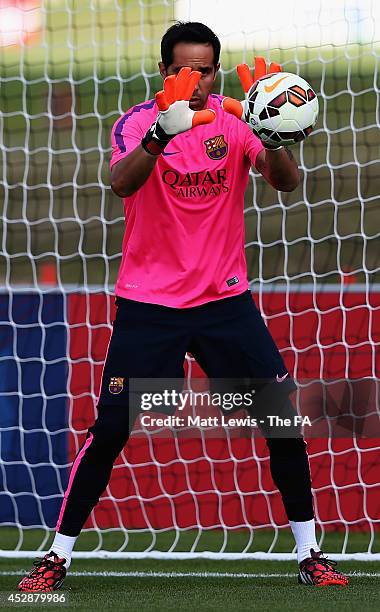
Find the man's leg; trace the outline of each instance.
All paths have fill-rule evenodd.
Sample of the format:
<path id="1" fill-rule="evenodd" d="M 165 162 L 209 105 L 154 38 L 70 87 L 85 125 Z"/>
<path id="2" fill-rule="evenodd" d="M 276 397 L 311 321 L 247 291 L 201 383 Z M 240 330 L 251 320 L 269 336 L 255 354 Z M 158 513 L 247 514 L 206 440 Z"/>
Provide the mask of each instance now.
<path id="1" fill-rule="evenodd" d="M 129 438 L 129 415 L 127 406 L 112 406 L 99 405 L 98 410 L 98 416 L 93 426 L 89 428 L 84 442 L 77 454 L 72 465 L 68 484 L 62 504 L 56 528 L 56 534 L 51 549 L 60 556 L 66 559 L 66 569 L 71 564 L 71 555 L 75 542 L 92 510 L 98 502 L 109 481 L 114 463 Z"/>
<path id="2" fill-rule="evenodd" d="M 265 414 L 281 415 L 296 414 L 289 399 L 289 393 L 295 389 L 279 352 L 263 320 L 248 291 L 240 296 L 207 305 L 198 315 L 197 332 L 192 340 L 191 352 L 210 378 L 226 378 L 230 379 L 258 381 L 259 391 L 255 397 L 252 417 L 256 416 L 258 410 Z M 281 494 L 290 525 L 296 540 L 299 562 L 310 556 L 310 549 L 319 550 L 316 540 L 309 465 L 306 450 L 306 446 L 300 433 L 293 429 L 292 437 L 284 437 L 284 433 L 265 428 L 264 432 L 270 454 L 270 468 L 273 479 Z"/>
<path id="3" fill-rule="evenodd" d="M 137 412 L 131 415 L 129 404 L 129 380 L 135 378 L 184 378 L 183 366 L 188 340 L 183 319 L 175 310 L 164 307 L 118 299 L 118 307 L 103 373 L 98 406 L 98 416 L 93 426 L 89 428 L 86 438 L 73 463 L 56 528 L 56 534 L 52 547 L 52 554 L 37 571 L 34 570 L 19 583 L 20 590 L 50 590 L 48 581 L 55 581 L 60 586 L 65 575 L 61 561 L 67 569 L 70 564 L 72 551 L 76 540 L 85 522 L 108 484 L 114 462 L 127 441 Z"/>
<path id="4" fill-rule="evenodd" d="M 318 552 L 319 548 L 316 539 L 310 472 L 305 441 L 301 438 L 267 438 L 267 444 L 270 454 L 270 467 L 273 480 L 281 494 L 288 520 L 296 542 L 298 563 L 309 557 L 311 548 Z"/>
<path id="5" fill-rule="evenodd" d="M 138 413 L 134 407 L 129 406 L 130 392 L 129 380 L 135 378 L 183 378 L 183 366 L 187 342 L 187 337 L 182 320 L 179 324 L 177 320 L 178 313 L 174 309 L 117 298 L 118 308 L 103 373 L 98 408 L 98 417 L 94 425 L 88 430 L 85 442 L 74 461 L 56 529 L 57 533 L 54 543 L 62 552 L 71 552 L 74 543 L 90 513 L 97 503 L 110 478 L 113 464 L 126 443 Z M 70 537 L 62 539 L 61 535 Z"/>

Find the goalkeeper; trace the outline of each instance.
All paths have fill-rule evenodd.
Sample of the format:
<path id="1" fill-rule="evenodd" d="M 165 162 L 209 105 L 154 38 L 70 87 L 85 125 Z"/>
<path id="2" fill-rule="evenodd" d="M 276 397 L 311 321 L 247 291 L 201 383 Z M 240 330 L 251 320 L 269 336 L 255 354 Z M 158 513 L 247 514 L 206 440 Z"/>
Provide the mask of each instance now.
<path id="1" fill-rule="evenodd" d="M 124 199 L 125 229 L 122 260 L 116 285 L 117 312 L 102 378 L 97 417 L 73 463 L 58 522 L 52 549 L 19 584 L 20 590 L 53 590 L 60 587 L 70 564 L 74 544 L 86 520 L 108 484 L 114 462 L 128 439 L 130 427 L 128 380 L 132 378 L 182 378 L 185 353 L 190 351 L 210 378 L 259 380 L 256 410 L 270 408 L 272 414 L 289 415 L 294 411 L 288 396 L 295 386 L 248 290 L 245 255 L 244 198 L 250 167 L 254 166 L 275 190 L 294 191 L 300 180 L 297 164 L 289 150 L 283 147 L 272 149 L 263 145 L 244 120 L 246 104 L 211 93 L 219 67 L 220 41 L 208 27 L 200 23 L 175 23 L 162 37 L 160 69 L 165 88 L 153 99 L 133 107 L 117 120 L 112 132 L 111 186 L 114 192 Z M 264 430 L 269 450 L 272 477 L 280 492 L 296 543 L 299 567 L 299 582 L 311 585 L 348 584 L 347 580 L 320 551 L 316 539 L 309 467 L 305 444 L 300 433 L 288 437 Z M 244 91 L 258 78 L 267 74 L 263 58 L 256 58 L 254 79 L 246 65 L 238 68 Z M 280 67 L 272 63 L 269 72 L 279 71 Z"/>

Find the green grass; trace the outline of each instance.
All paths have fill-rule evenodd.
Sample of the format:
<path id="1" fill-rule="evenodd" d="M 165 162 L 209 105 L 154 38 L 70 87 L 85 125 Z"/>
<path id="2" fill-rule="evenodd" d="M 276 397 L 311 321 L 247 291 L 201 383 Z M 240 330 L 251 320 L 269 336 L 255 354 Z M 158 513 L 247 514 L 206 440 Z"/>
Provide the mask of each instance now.
<path id="1" fill-rule="evenodd" d="M 137 0 L 123 0 L 119 2 L 93 2 L 89 0 L 72 0 L 66 1 L 46 0 L 42 14 L 43 33 L 30 44 L 22 48 L 14 46 L 0 48 L 0 60 L 3 68 L 1 76 L 7 78 L 19 74 L 20 57 L 25 67 L 25 77 L 30 78 L 37 78 L 46 72 L 53 80 L 67 74 L 70 66 L 75 78 L 80 78 L 87 74 L 93 74 L 94 65 L 99 78 L 110 73 L 114 74 L 117 67 L 125 74 L 138 71 L 143 62 L 145 72 L 157 70 L 157 58 L 160 38 L 173 19 L 173 6 L 171 2 L 153 3 L 142 3 Z"/>
<path id="2" fill-rule="evenodd" d="M 153 610 L 251 610 L 292 612 L 302 610 L 325 611 L 333 606 L 334 611 L 374 611 L 378 606 L 380 577 L 353 576 L 347 588 L 334 587 L 317 589 L 298 585 L 296 579 L 296 562 L 255 561 L 220 561 L 198 560 L 181 561 L 125 560 L 77 560 L 72 561 L 71 572 L 138 572 L 139 576 L 78 576 L 69 574 L 62 589 L 70 599 L 70 609 L 123 609 L 144 611 Z M 19 579 L 31 566 L 28 559 L 12 560 L 0 559 L 0 591 L 14 591 Z M 236 574 L 256 574 L 252 577 L 177 576 L 157 577 L 145 575 L 150 572 L 197 573 L 206 572 Z M 341 562 L 338 567 L 343 571 L 350 572 L 379 573 L 380 565 L 376 563 L 363 563 Z M 4 575 L 4 572 L 17 572 L 17 575 Z"/>
<path id="3" fill-rule="evenodd" d="M 147 74 L 157 72 L 157 59 L 159 54 L 161 37 L 176 18 L 175 0 L 147 1 L 130 0 L 102 2 L 94 2 L 90 0 L 46 0 L 43 4 L 42 20 L 45 32 L 31 44 L 21 48 L 13 46 L 0 48 L 0 61 L 2 65 L 2 77 L 8 78 L 19 74 L 20 59 L 23 64 L 25 78 L 34 79 L 47 73 L 52 80 L 68 74 L 70 68 L 75 80 L 96 73 L 99 79 L 119 71 L 124 79 L 143 69 Z M 379 52 L 379 45 L 377 41 L 372 44 L 350 44 L 345 47 L 329 45 L 291 49 L 272 48 L 268 60 L 281 62 L 287 70 L 293 72 L 299 65 L 310 74 L 318 74 L 323 63 L 328 73 L 336 77 L 338 73 L 347 73 L 347 63 L 352 64 L 352 74 L 373 73 L 373 67 Z M 241 50 L 222 49 L 221 61 L 224 71 L 233 70 L 234 66 L 242 61 L 251 63 L 253 55 L 268 55 L 268 50 L 256 48 L 246 49 L 243 40 Z"/>
<path id="4" fill-rule="evenodd" d="M 179 535 L 173 530 L 151 532 L 138 530 L 125 531 L 117 530 L 100 531 L 90 530 L 83 531 L 76 544 L 75 551 L 89 551 L 101 549 L 107 551 L 143 552 L 148 549 L 157 551 L 194 552 L 220 552 L 223 546 L 226 553 L 239 553 L 244 550 L 249 553 L 260 552 L 288 553 L 292 551 L 294 546 L 294 541 L 289 528 L 281 528 L 276 531 L 272 529 L 257 529 L 253 531 L 253 539 L 248 529 L 230 530 L 214 529 L 204 530 L 200 533 L 195 529 L 182 530 Z M 345 544 L 345 531 L 329 531 L 322 534 L 318 531 L 318 540 L 321 547 L 330 553 L 339 553 L 343 551 L 348 553 L 367 552 L 370 548 L 372 553 L 380 553 L 380 532 L 376 532 L 371 548 L 370 543 L 371 536 L 368 530 L 360 532 L 350 530 Z M 16 527 L 0 527 L 0 550 L 14 550 L 18 545 L 21 533 L 21 550 L 25 551 L 46 550 L 50 548 L 54 535 L 54 530 L 32 529 L 24 529 L 22 534 Z"/>
<path id="5" fill-rule="evenodd" d="M 117 117 L 132 105 L 151 97 L 163 85 L 157 66 L 161 36 L 174 18 L 173 1 L 143 2 L 132 0 L 97 2 L 86 0 L 48 0 L 44 3 L 45 35 L 36 44 L 19 48 L 0 48 L 0 96 L 2 149 L 0 159 L 4 169 L 4 183 L 0 185 L 1 212 L 7 220 L 6 253 L 0 256 L 0 279 L 3 283 L 10 268 L 10 283 L 28 284 L 34 281 L 35 269 L 58 253 L 61 282 L 80 286 L 87 284 L 102 285 L 106 277 L 110 287 L 115 283 L 119 266 L 124 223 L 122 204 L 109 188 L 110 131 Z M 300 47 L 267 51 L 258 49 L 222 51 L 221 62 L 225 78 L 217 77 L 214 91 L 241 98 L 241 88 L 234 66 L 242 61 L 252 62 L 253 55 L 263 55 L 282 64 L 285 70 L 302 74 L 320 95 L 320 118 L 316 129 L 304 145 L 292 149 L 304 170 L 304 179 L 294 193 L 279 195 L 260 178 L 250 181 L 246 194 L 246 250 L 249 279 L 282 279 L 285 271 L 290 278 L 303 274 L 302 281 L 312 282 L 311 266 L 322 282 L 339 283 L 338 265 L 357 271 L 357 282 L 366 282 L 364 268 L 369 271 L 374 282 L 380 280 L 377 239 L 380 234 L 377 187 L 379 172 L 377 91 L 380 86 L 380 74 L 377 68 L 380 45 L 351 45 L 346 46 Z M 57 118 L 72 110 L 77 118 L 73 132 L 69 117 Z"/>
<path id="6" fill-rule="evenodd" d="M 296 562 L 286 562 L 253 560 L 221 561 L 202 559 L 180 561 L 144 559 L 138 560 L 123 559 L 109 560 L 96 559 L 86 560 L 74 558 L 62 591 L 69 596 L 69 608 L 81 610 L 108 609 L 149 611 L 154 610 L 248 610 L 292 612 L 302 610 L 317 612 L 334 607 L 334 611 L 371 611 L 377 608 L 380 583 L 380 562 L 341 562 L 338 568 L 353 575 L 348 588 L 332 587 L 325 589 L 315 589 L 298 585 L 296 578 L 297 567 Z M 20 577 L 30 569 L 33 559 L 6 559 L 0 557 L 0 591 L 15 591 Z M 196 551 L 221 549 L 221 530 L 204 531 Z M 369 536 L 365 533 L 351 533 L 347 550 L 354 553 L 368 549 Z M 266 550 L 273 540 L 274 530 L 257 530 L 251 550 Z M 323 547 L 330 553 L 341 551 L 343 542 L 343 533 L 332 532 L 327 534 Z M 39 546 L 46 532 L 33 529 L 25 531 L 23 550 Z M 281 530 L 274 551 L 279 552 L 288 552 L 292 549 L 293 541 L 288 529 Z M 89 532 L 81 534 L 75 549 L 89 550 L 99 544 L 96 534 Z M 132 534 L 128 550 L 142 550 L 152 542 L 149 534 Z M 1 547 L 9 549 L 15 546 L 16 528 L 0 528 Z M 247 541 L 247 532 L 241 531 L 229 534 L 230 542 L 229 551 L 240 551 Z M 104 547 L 108 550 L 116 550 L 122 543 L 121 533 L 104 533 Z M 168 550 L 174 538 L 174 532 L 159 533 L 155 550 Z M 175 550 L 189 550 L 198 532 L 193 530 L 182 533 L 180 543 Z M 369 573 L 379 574 L 377 576 L 361 575 Z M 57 609 L 43 606 L 44 610 Z M 50 533 L 49 546 L 54 533 Z M 226 576 L 214 574 L 231 574 Z"/>

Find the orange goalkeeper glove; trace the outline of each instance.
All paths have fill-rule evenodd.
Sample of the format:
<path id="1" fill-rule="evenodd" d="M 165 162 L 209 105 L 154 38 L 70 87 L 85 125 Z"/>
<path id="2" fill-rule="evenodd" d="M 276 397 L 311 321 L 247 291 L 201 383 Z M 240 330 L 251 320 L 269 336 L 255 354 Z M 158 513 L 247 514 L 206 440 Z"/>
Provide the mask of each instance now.
<path id="1" fill-rule="evenodd" d="M 211 123 L 215 118 L 216 114 L 213 110 L 209 109 L 198 111 L 191 110 L 189 106 L 189 101 L 195 88 L 201 77 L 200 71 L 193 71 L 188 67 L 182 67 L 178 74 L 169 76 L 164 79 L 164 89 L 156 93 L 155 97 L 157 105 L 160 111 L 155 122 L 152 125 L 142 140 L 142 145 L 145 150 L 152 155 L 159 155 L 165 148 L 171 139 L 176 135 L 199 125 Z"/>
<path id="2" fill-rule="evenodd" d="M 249 125 L 249 114 L 248 101 L 249 91 L 257 80 L 269 74 L 277 73 L 282 71 L 281 65 L 274 62 L 271 63 L 268 70 L 265 59 L 260 56 L 254 58 L 254 74 L 252 76 L 249 66 L 246 64 L 239 64 L 237 67 L 237 72 L 242 86 L 245 93 L 245 99 L 241 101 L 228 97 L 224 98 L 222 102 L 222 108 L 227 112 L 248 123 Z M 266 148 L 277 148 L 269 146 L 265 143 L 263 143 Z"/>

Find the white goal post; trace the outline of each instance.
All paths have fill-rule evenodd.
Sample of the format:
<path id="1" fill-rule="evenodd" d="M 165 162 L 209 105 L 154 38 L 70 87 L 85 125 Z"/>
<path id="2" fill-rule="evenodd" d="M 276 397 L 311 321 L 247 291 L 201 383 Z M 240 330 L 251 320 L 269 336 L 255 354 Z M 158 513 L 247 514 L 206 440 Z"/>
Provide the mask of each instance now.
<path id="1" fill-rule="evenodd" d="M 251 289 L 289 368 L 300 383 L 354 380 L 361 389 L 376 389 L 380 376 L 380 343 L 379 180 L 380 174 L 379 123 L 380 4 L 374 0 L 316 0 L 311 8 L 300 0 L 272 1 L 269 22 L 267 5 L 252 12 L 249 1 L 234 0 L 234 15 L 227 14 L 222 1 L 174 0 L 20 0 L 0 9 L 0 139 L 2 222 L 0 317 L 0 557 L 29 557 L 49 547 L 73 459 L 95 417 L 95 402 L 114 310 L 113 290 L 120 261 L 124 219 L 121 200 L 112 194 L 109 183 L 110 131 L 118 116 L 134 104 L 152 98 L 161 82 L 157 66 L 162 35 L 175 19 L 204 21 L 222 38 L 221 67 L 214 90 L 240 99 L 242 95 L 234 66 L 243 61 L 252 65 L 254 55 L 262 55 L 309 80 L 318 95 L 321 113 L 313 134 L 293 150 L 303 175 L 300 187 L 291 193 L 276 193 L 252 170 L 245 200 L 247 262 Z M 296 559 L 279 495 L 269 476 L 268 454 L 262 441 L 247 427 L 229 431 L 222 437 L 165 429 L 151 434 L 139 424 L 116 464 L 109 484 L 78 542 L 73 557 L 122 558 Z M 379 560 L 380 438 L 378 393 L 372 394 L 369 412 L 355 412 L 355 390 L 341 435 L 308 441 L 319 541 L 333 559 Z M 189 387 L 201 373 L 190 356 L 186 357 Z M 363 424 L 360 430 L 347 426 L 347 418 Z"/>

